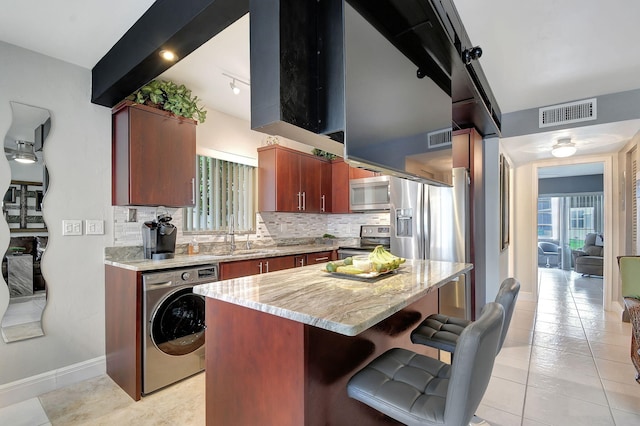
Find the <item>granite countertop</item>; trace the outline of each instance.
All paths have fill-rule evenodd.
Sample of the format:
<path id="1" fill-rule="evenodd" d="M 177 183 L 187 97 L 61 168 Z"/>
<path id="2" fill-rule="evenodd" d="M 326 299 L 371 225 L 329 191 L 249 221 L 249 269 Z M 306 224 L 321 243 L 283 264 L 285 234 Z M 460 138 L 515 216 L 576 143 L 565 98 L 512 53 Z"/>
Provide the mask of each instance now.
<path id="1" fill-rule="evenodd" d="M 338 245 L 327 245 L 311 244 L 307 245 L 277 246 L 267 247 L 245 250 L 237 250 L 232 254 L 216 254 L 181 255 L 177 253 L 173 259 L 154 260 L 148 259 L 139 259 L 121 260 L 105 259 L 104 264 L 135 271 L 147 271 L 185 267 L 216 263 L 229 262 L 242 260 L 257 259 L 290 255 L 304 254 L 324 251 L 337 250 Z"/>
<path id="2" fill-rule="evenodd" d="M 194 292 L 205 296 L 268 313 L 349 336 L 354 336 L 367 329 L 473 268 L 473 264 L 432 261 L 407 260 L 396 273 L 386 274 L 374 279 L 363 279 L 328 273 L 321 264 L 228 280 L 195 286 Z"/>

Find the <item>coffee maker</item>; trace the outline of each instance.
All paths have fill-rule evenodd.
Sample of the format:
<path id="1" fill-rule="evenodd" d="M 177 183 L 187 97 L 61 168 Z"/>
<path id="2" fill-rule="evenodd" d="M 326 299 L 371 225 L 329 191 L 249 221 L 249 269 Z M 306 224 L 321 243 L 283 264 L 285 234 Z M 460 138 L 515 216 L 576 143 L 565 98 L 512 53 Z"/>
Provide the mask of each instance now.
<path id="1" fill-rule="evenodd" d="M 164 259 L 170 259 L 174 257 L 177 232 L 175 226 L 170 223 L 172 217 L 166 213 L 161 213 L 152 221 L 147 221 L 143 223 L 142 227 L 143 247 L 145 259 L 151 259 L 155 260 Z"/>

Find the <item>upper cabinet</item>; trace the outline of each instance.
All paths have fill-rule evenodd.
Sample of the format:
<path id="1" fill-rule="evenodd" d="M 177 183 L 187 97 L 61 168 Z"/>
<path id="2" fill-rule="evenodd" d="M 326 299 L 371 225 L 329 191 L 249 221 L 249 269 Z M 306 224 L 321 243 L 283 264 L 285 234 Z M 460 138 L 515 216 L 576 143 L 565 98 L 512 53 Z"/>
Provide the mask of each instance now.
<path id="1" fill-rule="evenodd" d="M 353 179 L 363 178 L 376 176 L 378 173 L 362 169 L 352 167 L 342 159 L 336 159 L 332 161 L 332 189 L 331 198 L 332 196 L 331 212 L 336 213 L 350 213 L 350 207 L 349 198 L 350 194 L 349 181 Z"/>
<path id="2" fill-rule="evenodd" d="M 328 191 L 328 170 L 325 165 L 331 165 L 327 160 L 308 154 L 276 145 L 258 148 L 259 170 L 259 195 L 258 206 L 260 211 L 297 212 L 306 212 L 317 213 L 326 211 L 329 194 L 323 194 L 322 191 Z"/>
<path id="3" fill-rule="evenodd" d="M 196 124 L 195 120 L 175 116 L 170 112 L 126 101 L 114 108 L 112 118 L 112 205 L 170 206 L 177 207 L 194 205 L 196 146 Z"/>

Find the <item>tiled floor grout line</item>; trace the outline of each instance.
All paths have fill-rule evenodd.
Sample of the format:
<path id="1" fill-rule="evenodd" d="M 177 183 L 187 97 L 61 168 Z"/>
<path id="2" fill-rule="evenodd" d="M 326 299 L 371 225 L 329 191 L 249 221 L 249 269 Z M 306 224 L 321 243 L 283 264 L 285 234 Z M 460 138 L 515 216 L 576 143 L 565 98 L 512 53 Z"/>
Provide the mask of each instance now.
<path id="1" fill-rule="evenodd" d="M 607 407 L 613 420 L 615 426 L 615 419 L 608 393 L 607 392 L 604 385 L 600 369 L 596 361 L 596 357 L 592 347 L 592 343 L 585 329 L 583 320 L 580 314 L 580 310 L 578 310 L 576 305 L 580 319 L 581 326 L 587 342 L 596 370 L 598 374 L 598 379 L 602 388 L 605 399 L 607 403 Z M 569 287 L 571 294 L 575 305 L 575 300 L 573 288 Z M 565 277 L 568 283 L 567 272 L 566 272 Z M 568 274 L 572 273 L 570 270 Z"/>
<path id="2" fill-rule="evenodd" d="M 535 307 L 533 323 L 532 332 L 531 343 L 529 346 L 529 358 L 527 368 L 527 374 L 525 382 L 523 404 L 522 406 L 521 421 L 520 425 L 523 426 L 525 419 L 525 412 L 527 397 L 529 386 L 529 379 L 531 370 L 531 366 L 533 351 L 538 312 L 538 304 L 540 293 L 538 290 L 537 295 L 535 302 Z M 538 274 L 538 289 L 540 289 L 540 282 L 542 279 L 542 274 Z"/>

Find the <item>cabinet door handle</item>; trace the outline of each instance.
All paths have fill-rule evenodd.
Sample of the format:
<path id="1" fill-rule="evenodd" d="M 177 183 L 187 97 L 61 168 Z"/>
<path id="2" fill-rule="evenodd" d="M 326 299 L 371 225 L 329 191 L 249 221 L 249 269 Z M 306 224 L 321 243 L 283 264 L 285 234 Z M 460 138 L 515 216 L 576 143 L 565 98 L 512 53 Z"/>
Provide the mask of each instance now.
<path id="1" fill-rule="evenodd" d="M 269 270 L 269 262 L 267 261 L 265 263 L 266 267 L 266 271 L 268 274 Z"/>
<path id="2" fill-rule="evenodd" d="M 302 210 L 306 210 L 306 192 L 302 192 Z"/>
<path id="3" fill-rule="evenodd" d="M 304 258 L 300 258 L 300 266 L 304 266 Z"/>
<path id="4" fill-rule="evenodd" d="M 299 210 L 303 209 L 301 207 L 301 192 L 298 192 L 297 194 L 297 198 L 298 202 L 297 209 Z"/>
<path id="5" fill-rule="evenodd" d="M 195 190 L 195 178 L 193 178 L 191 179 L 192 193 L 192 204 L 195 204 L 196 191 Z"/>
<path id="6" fill-rule="evenodd" d="M 263 266 L 261 261 L 259 264 L 259 273 L 262 274 L 263 272 Z"/>
<path id="7" fill-rule="evenodd" d="M 315 259 L 315 262 L 317 262 L 329 260 L 329 257 L 325 257 L 327 256 L 323 257 L 320 257 Z"/>
<path id="8" fill-rule="evenodd" d="M 322 195 L 321 198 L 322 204 L 321 211 L 324 212 L 325 212 L 325 195 Z"/>

